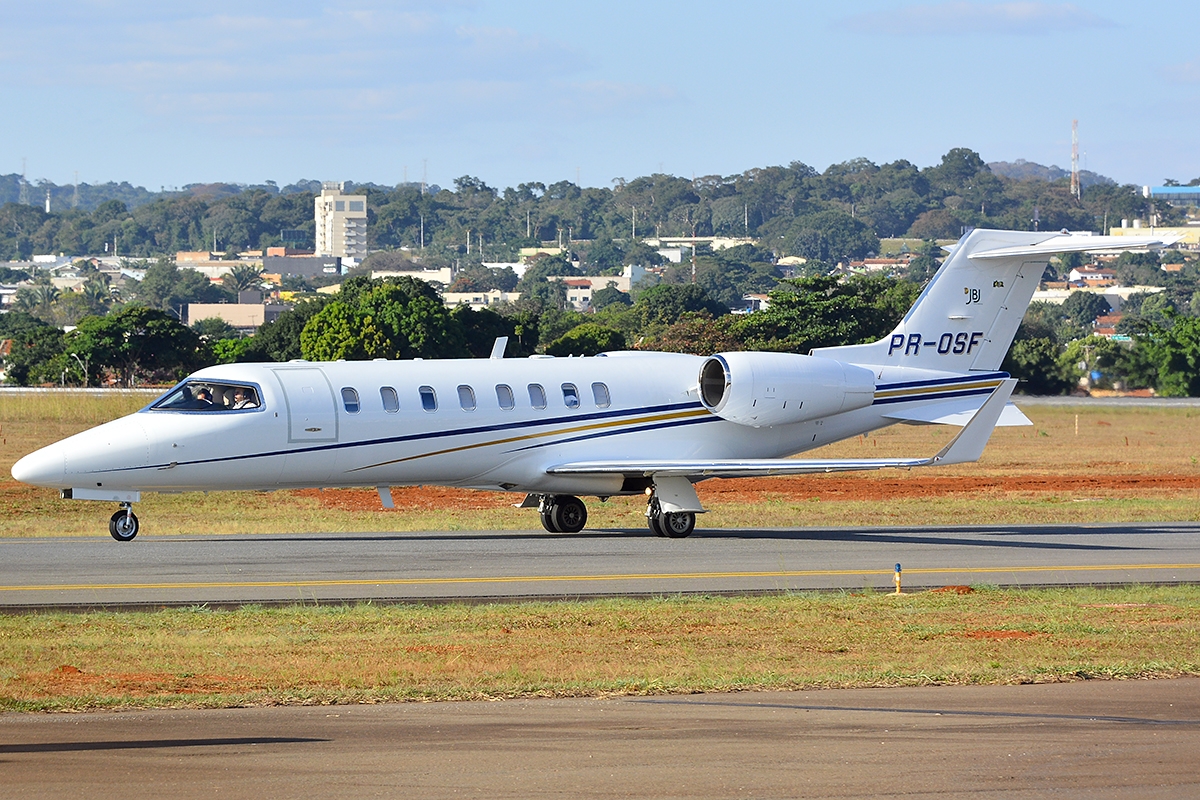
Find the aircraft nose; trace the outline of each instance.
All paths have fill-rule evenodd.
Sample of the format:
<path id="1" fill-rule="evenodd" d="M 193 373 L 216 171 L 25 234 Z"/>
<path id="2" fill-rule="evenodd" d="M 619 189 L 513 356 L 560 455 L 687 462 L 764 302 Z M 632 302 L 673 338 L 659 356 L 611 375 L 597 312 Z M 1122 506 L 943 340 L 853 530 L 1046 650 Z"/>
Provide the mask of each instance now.
<path id="1" fill-rule="evenodd" d="M 27 455 L 16 462 L 11 469 L 12 477 L 19 482 L 39 486 L 64 487 L 66 464 L 66 450 L 58 445 L 51 445 Z"/>

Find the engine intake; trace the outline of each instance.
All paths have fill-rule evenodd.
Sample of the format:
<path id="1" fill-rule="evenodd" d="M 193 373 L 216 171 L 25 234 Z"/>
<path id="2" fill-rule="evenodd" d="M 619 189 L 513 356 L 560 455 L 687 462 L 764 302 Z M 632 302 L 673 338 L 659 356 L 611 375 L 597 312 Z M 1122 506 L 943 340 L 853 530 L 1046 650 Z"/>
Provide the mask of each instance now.
<path id="1" fill-rule="evenodd" d="M 867 369 L 825 358 L 797 354 L 760 352 L 730 352 L 711 356 L 702 365 L 699 378 L 701 403 L 710 411 L 726 420 L 754 427 L 769 427 L 803 422 L 872 405 L 875 388 L 874 373 Z"/>

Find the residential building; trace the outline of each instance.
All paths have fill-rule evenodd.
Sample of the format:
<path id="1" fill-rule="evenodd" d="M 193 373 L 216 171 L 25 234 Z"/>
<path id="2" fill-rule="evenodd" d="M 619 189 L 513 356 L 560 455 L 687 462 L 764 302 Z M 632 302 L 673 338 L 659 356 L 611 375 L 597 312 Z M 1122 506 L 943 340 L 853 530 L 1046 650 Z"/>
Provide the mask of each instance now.
<path id="1" fill-rule="evenodd" d="M 452 308 L 461 305 L 468 305 L 474 310 L 478 310 L 499 304 L 512 303 L 517 301 L 521 297 L 521 292 L 506 292 L 496 289 L 483 292 L 447 292 L 442 295 L 443 301 L 446 306 Z"/>
<path id="2" fill-rule="evenodd" d="M 410 277 L 432 283 L 438 283 L 447 288 L 453 283 L 456 276 L 456 271 L 452 266 L 436 269 L 390 270 L 374 270 L 371 274 L 372 279 L 381 278 Z"/>
<path id="3" fill-rule="evenodd" d="M 365 195 L 343 195 L 344 183 L 325 182 L 320 195 L 314 198 L 315 212 L 315 249 L 317 255 L 330 256 L 346 259 L 361 259 L 367 255 L 367 199 Z"/>

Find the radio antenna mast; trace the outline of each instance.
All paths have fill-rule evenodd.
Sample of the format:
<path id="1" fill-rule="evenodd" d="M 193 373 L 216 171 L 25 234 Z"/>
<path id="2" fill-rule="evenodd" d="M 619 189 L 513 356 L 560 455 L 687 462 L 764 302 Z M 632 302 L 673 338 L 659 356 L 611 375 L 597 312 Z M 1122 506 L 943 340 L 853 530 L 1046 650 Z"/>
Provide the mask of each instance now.
<path id="1" fill-rule="evenodd" d="M 1081 199 L 1081 191 L 1079 171 L 1078 120 L 1073 120 L 1072 125 L 1072 146 L 1071 169 L 1071 184 L 1070 189 L 1072 196 L 1078 200 Z"/>

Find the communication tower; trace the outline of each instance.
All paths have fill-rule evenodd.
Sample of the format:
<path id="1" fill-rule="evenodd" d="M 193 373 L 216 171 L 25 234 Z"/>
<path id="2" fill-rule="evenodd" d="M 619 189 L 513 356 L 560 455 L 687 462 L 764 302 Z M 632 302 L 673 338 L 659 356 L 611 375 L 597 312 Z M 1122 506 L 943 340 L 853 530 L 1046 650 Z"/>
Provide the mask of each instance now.
<path id="1" fill-rule="evenodd" d="M 1071 169 L 1071 183 L 1070 190 L 1072 195 L 1077 199 L 1081 199 L 1081 192 L 1079 170 L 1078 120 L 1073 120 L 1072 125 L 1072 146 Z"/>
<path id="2" fill-rule="evenodd" d="M 22 158 L 22 171 L 19 183 L 19 197 L 18 202 L 22 205 L 30 205 L 28 185 L 26 178 L 26 159 Z"/>

